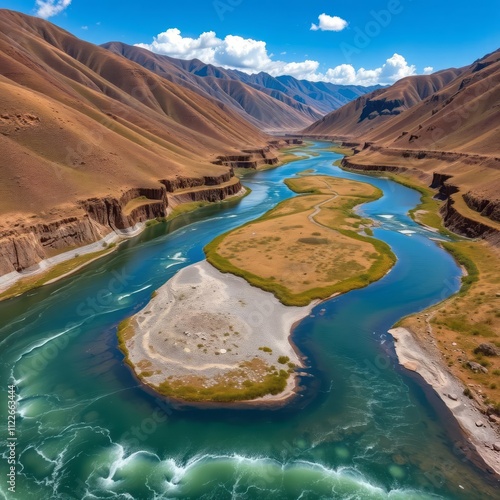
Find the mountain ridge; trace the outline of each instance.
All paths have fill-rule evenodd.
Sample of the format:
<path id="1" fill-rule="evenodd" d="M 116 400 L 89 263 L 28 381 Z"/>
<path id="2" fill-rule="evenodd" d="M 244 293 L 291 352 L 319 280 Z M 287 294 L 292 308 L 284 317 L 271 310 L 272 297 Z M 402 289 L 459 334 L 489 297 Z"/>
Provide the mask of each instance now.
<path id="1" fill-rule="evenodd" d="M 206 64 L 197 59 L 183 60 L 157 54 L 140 47 L 128 45 L 121 42 L 107 42 L 101 46 L 141 65 L 154 72 L 179 84 L 205 93 L 230 106 L 247 120 L 264 130 L 272 131 L 297 130 L 320 118 L 326 113 L 345 104 L 355 97 L 380 86 L 365 87 L 351 85 L 343 86 L 320 82 L 316 83 L 296 79 L 290 76 L 281 76 L 275 77 L 263 72 L 250 75 L 240 71 L 221 68 L 210 64 Z"/>

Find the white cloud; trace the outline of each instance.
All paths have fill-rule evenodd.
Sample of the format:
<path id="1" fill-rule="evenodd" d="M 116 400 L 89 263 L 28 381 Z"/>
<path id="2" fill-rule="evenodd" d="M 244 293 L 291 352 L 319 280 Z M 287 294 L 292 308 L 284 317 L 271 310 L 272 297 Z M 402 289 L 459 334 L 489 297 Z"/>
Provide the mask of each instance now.
<path id="1" fill-rule="evenodd" d="M 434 68 L 430 66 L 424 68 L 424 74 L 431 74 L 433 72 Z"/>
<path id="2" fill-rule="evenodd" d="M 323 31 L 341 31 L 347 27 L 348 23 L 343 19 L 337 16 L 330 16 L 324 13 L 318 16 L 319 24 L 317 25 L 313 23 L 310 29 L 314 31 L 320 30 Z"/>
<path id="3" fill-rule="evenodd" d="M 35 4 L 37 9 L 36 11 L 36 15 L 42 18 L 46 19 L 54 16 L 60 13 L 66 9 L 71 4 L 72 0 L 36 0 Z"/>
<path id="4" fill-rule="evenodd" d="M 416 74 L 416 66 L 408 64 L 404 57 L 396 53 L 380 66 L 373 69 L 360 68 L 356 70 L 351 64 L 344 64 L 328 69 L 323 72 L 319 71 L 320 65 L 318 61 L 306 59 L 302 61 L 290 62 L 275 60 L 267 50 L 266 42 L 241 37 L 233 35 L 227 35 L 224 39 L 218 38 L 215 32 L 206 32 L 195 38 L 183 37 L 179 29 L 171 28 L 155 37 L 150 44 L 140 43 L 135 45 L 153 52 L 181 59 L 199 59 L 205 63 L 232 69 L 236 69 L 250 74 L 262 71 L 274 76 L 285 75 L 290 75 L 296 78 L 314 81 L 324 81 L 337 84 L 350 84 L 363 85 L 390 84 L 401 78 Z"/>
<path id="5" fill-rule="evenodd" d="M 84 30 L 88 30 L 88 26 L 84 25 L 86 26 L 81 26 L 81 29 Z"/>
<path id="6" fill-rule="evenodd" d="M 408 64 L 404 57 L 396 53 L 381 66 L 374 69 L 369 69 L 361 68 L 357 70 L 350 64 L 343 64 L 332 69 L 327 70 L 326 75 L 326 80 L 332 83 L 339 84 L 373 85 L 378 84 L 390 84 L 402 78 L 416 74 L 416 67 Z"/>

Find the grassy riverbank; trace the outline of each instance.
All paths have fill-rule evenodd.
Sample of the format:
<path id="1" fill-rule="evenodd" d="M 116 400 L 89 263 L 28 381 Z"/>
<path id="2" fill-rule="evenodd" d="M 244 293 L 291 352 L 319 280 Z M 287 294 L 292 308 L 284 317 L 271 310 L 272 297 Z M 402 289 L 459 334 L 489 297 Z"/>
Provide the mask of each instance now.
<path id="1" fill-rule="evenodd" d="M 284 201 L 260 218 L 217 238 L 205 247 L 206 259 L 221 271 L 231 273 L 244 278 L 253 285 L 272 293 L 285 305 L 304 306 L 314 300 L 327 298 L 335 294 L 366 286 L 382 277 L 394 265 L 395 257 L 385 243 L 357 233 L 367 222 L 352 211 L 355 206 L 378 198 L 382 195 L 378 189 L 367 184 L 324 176 L 310 176 L 291 179 L 286 184 L 295 192 L 307 194 Z"/>
<path id="2" fill-rule="evenodd" d="M 0 294 L 0 301 L 9 299 L 27 292 L 33 289 L 38 288 L 50 282 L 60 279 L 73 273 L 81 269 L 92 262 L 111 252 L 116 245 L 112 244 L 100 251 L 90 253 L 80 256 L 76 253 L 74 258 L 65 261 L 55 265 L 47 270 L 32 276 L 21 278 L 13 285 Z"/>
<path id="3" fill-rule="evenodd" d="M 500 356 L 487 355 L 477 350 L 481 344 L 490 344 L 500 351 L 500 258 L 496 249 L 481 241 L 462 241 L 442 244 L 465 269 L 467 274 L 462 278 L 462 286 L 459 292 L 443 302 L 420 313 L 404 318 L 398 325 L 409 329 L 423 341 L 435 341 L 449 369 L 466 387 L 465 391 L 485 408 L 491 405 L 500 415 Z M 475 363 L 482 368 L 471 367 L 469 362 Z"/>
<path id="4" fill-rule="evenodd" d="M 372 173 L 364 170 L 365 175 L 383 176 L 419 192 L 422 196 L 419 205 L 410 211 L 409 215 L 418 223 L 436 229 L 439 233 L 449 237 L 454 241 L 442 243 L 443 248 L 451 254 L 464 271 L 460 291 L 445 301 L 426 310 L 402 319 L 395 325 L 409 329 L 422 343 L 435 342 L 443 358 L 443 362 L 451 372 L 456 377 L 464 384 L 466 394 L 475 399 L 481 408 L 486 411 L 488 407 L 493 408 L 500 416 L 500 356 L 489 356 L 477 350 L 480 345 L 487 343 L 500 350 L 500 252 L 486 242 L 466 240 L 452 233 L 444 227 L 439 211 L 442 202 L 434 199 L 436 191 L 407 176 L 389 173 Z M 482 367 L 471 369 L 470 361 Z"/>

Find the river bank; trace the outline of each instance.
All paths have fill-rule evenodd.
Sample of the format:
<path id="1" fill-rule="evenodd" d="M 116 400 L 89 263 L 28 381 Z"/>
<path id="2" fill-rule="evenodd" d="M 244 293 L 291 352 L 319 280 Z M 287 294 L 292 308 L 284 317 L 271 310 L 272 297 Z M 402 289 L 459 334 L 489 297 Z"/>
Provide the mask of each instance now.
<path id="1" fill-rule="evenodd" d="M 91 244 L 69 250 L 52 257 L 44 259 L 36 265 L 21 272 L 12 272 L 0 277 L 0 301 L 17 296 L 34 288 L 53 283 L 81 270 L 86 266 L 107 255 L 116 249 L 120 243 L 138 236 L 149 226 L 159 222 L 156 218 L 147 221 L 137 223 L 132 227 L 121 230 L 115 229 L 101 239 Z M 168 221 L 208 204 L 208 202 L 191 202 L 187 201 L 178 203 L 169 209 L 164 221 Z M 248 189 L 242 187 L 240 191 L 234 195 L 229 196 L 222 201 L 216 203 L 224 203 L 243 198 L 250 193 Z"/>
<path id="2" fill-rule="evenodd" d="M 124 229 L 113 229 L 100 239 L 90 244 L 76 247 L 59 253 L 52 257 L 42 259 L 37 264 L 18 272 L 16 271 L 0 276 L 0 301 L 17 296 L 30 290 L 62 279 L 78 271 L 98 259 L 107 255 L 119 244 L 141 234 L 145 228 L 161 220 L 168 221 L 174 218 L 210 204 L 228 202 L 238 198 L 245 198 L 251 191 L 243 187 L 236 193 L 227 195 L 220 201 L 192 201 L 192 192 L 201 188 L 174 190 L 164 217 L 154 218 L 138 222 L 132 226 Z M 252 171 L 260 171 L 273 169 L 301 159 L 301 156 L 295 155 L 294 151 L 301 150 L 299 145 L 283 148 L 277 152 L 277 162 L 270 165 L 265 163 L 254 168 L 235 168 L 236 175 L 234 179 L 241 177 Z"/>
<path id="3" fill-rule="evenodd" d="M 451 374 L 443 363 L 439 351 L 432 342 L 422 343 L 413 332 L 405 328 L 398 327 L 388 331 L 394 339 L 394 343 L 399 362 L 406 369 L 417 373 L 432 387 L 443 402 L 450 410 L 471 443 L 475 446 L 478 453 L 489 467 L 498 475 L 500 475 L 500 435 L 496 426 L 484 414 L 479 411 L 464 393 L 463 384 Z"/>
<path id="4" fill-rule="evenodd" d="M 481 398 L 488 400 L 482 390 L 471 390 L 472 384 L 466 384 L 465 379 L 479 379 L 480 387 L 486 386 L 488 392 L 497 388 L 495 381 L 485 383 L 485 376 L 479 369 L 475 371 L 460 368 L 459 373 L 450 369 L 455 363 L 465 366 L 467 359 L 476 358 L 474 362 L 482 362 L 481 356 L 474 356 L 474 349 L 482 342 L 490 342 L 493 338 L 483 330 L 491 330 L 497 322 L 496 316 L 477 318 L 478 305 L 486 301 L 491 307 L 491 313 L 495 311 L 495 292 L 493 283 L 485 285 L 484 275 L 492 274 L 498 261 L 498 254 L 494 252 L 492 245 L 487 264 L 479 273 L 476 264 L 480 261 L 481 245 L 484 254 L 488 243 L 470 242 L 472 250 L 466 256 L 458 243 L 448 243 L 446 249 L 452 252 L 460 265 L 464 265 L 461 258 L 466 260 L 475 269 L 474 276 L 467 277 L 457 297 L 470 297 L 470 284 L 481 280 L 476 300 L 469 300 L 452 311 L 438 304 L 399 321 L 396 328 L 389 330 L 395 341 L 395 348 L 400 364 L 405 368 L 419 374 L 432 388 L 452 413 L 467 437 L 483 460 L 496 474 L 500 476 L 500 430 L 498 418 L 488 416 L 487 407 Z M 419 205 L 409 212 L 414 221 L 429 230 L 453 237 L 457 236 L 445 227 L 440 202 L 434 198 L 435 192 L 420 181 L 392 170 L 371 172 L 368 164 L 362 172 L 369 176 L 386 176 L 392 180 L 420 192 L 421 198 Z M 474 329 L 464 317 L 459 318 L 459 312 L 476 310 L 476 320 L 478 328 Z M 438 310 L 442 313 L 433 330 L 431 321 Z M 350 162 L 343 162 L 342 168 L 347 171 L 355 172 Z M 476 340 L 465 339 L 463 334 L 472 332 Z M 451 347 L 457 354 L 452 361 L 449 352 Z M 445 301 L 443 305 L 450 305 L 457 295 Z M 456 325 L 446 331 L 446 322 Z M 499 370 L 494 367 L 489 369 L 494 373 Z M 483 363 L 492 366 L 489 360 Z M 339 152 L 346 154 L 342 147 Z M 457 326 L 461 322 L 460 333 Z M 437 327 L 440 331 L 436 337 Z"/>

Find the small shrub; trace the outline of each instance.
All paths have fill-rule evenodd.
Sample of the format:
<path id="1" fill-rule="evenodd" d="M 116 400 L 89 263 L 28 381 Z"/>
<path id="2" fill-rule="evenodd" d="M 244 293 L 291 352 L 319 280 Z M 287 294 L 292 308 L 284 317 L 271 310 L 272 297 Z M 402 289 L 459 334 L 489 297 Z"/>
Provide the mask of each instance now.
<path id="1" fill-rule="evenodd" d="M 283 364 L 287 364 L 290 360 L 288 356 L 280 356 L 278 359 L 278 363 Z"/>

